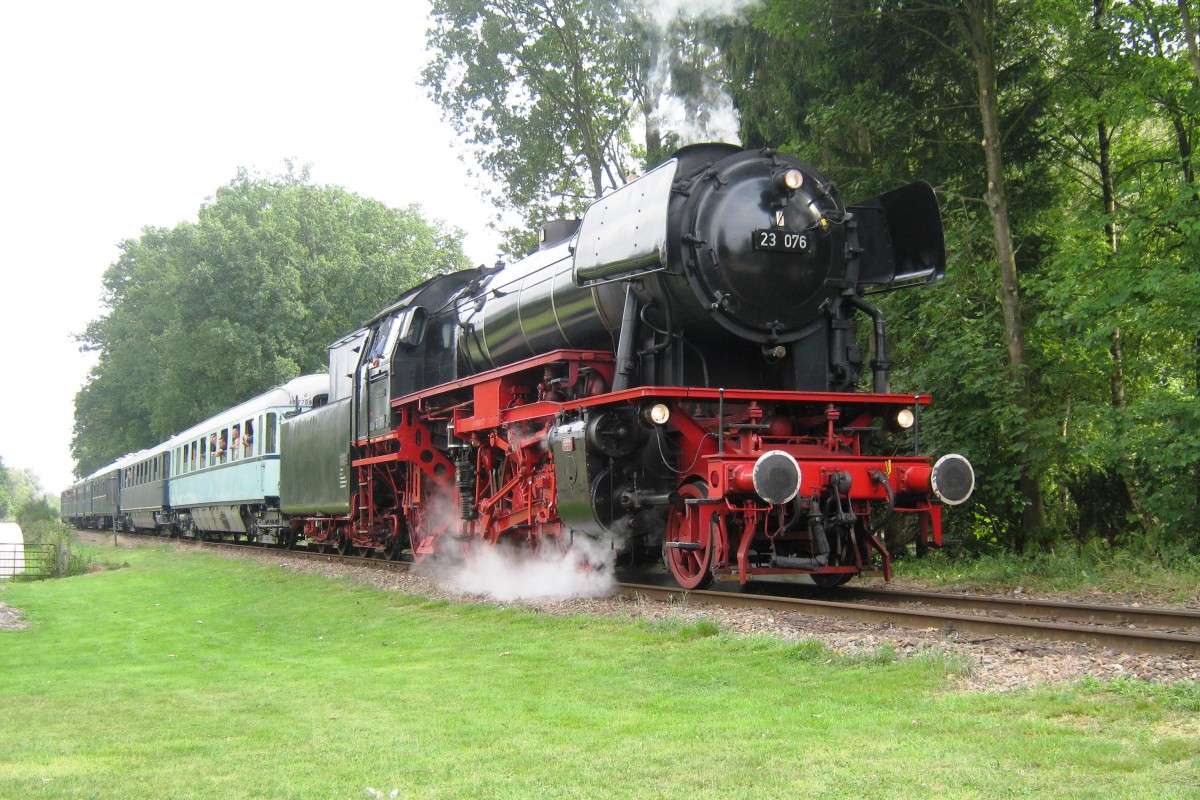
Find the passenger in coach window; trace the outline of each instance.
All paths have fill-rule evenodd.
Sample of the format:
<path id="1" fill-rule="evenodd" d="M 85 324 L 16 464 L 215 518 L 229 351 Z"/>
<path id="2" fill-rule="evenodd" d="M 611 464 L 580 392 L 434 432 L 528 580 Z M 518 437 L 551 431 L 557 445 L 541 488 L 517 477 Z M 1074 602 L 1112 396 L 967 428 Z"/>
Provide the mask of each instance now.
<path id="1" fill-rule="evenodd" d="M 213 462 L 215 464 L 218 458 L 223 455 L 223 448 L 219 448 L 216 432 L 210 436 L 210 450 Z"/>
<path id="2" fill-rule="evenodd" d="M 252 421 L 247 420 L 245 424 L 245 431 L 242 440 L 246 456 L 250 456 L 252 453 L 253 437 L 253 430 Z"/>
<path id="3" fill-rule="evenodd" d="M 235 424 L 232 429 L 232 439 L 231 458 L 236 459 L 240 457 L 241 438 L 240 431 L 240 424 Z"/>

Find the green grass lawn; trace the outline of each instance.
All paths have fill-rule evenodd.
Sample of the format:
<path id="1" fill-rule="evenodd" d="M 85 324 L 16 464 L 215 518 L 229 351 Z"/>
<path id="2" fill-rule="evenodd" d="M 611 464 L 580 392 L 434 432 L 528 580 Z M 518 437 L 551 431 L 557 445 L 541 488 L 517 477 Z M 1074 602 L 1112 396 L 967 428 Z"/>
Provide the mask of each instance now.
<path id="1" fill-rule="evenodd" d="M 409 798 L 544 797 L 662 798 L 887 797 L 1195 797 L 1200 795 L 1200 689 L 1098 684 L 997 695 L 956 692 L 938 660 L 838 659 L 821 645 L 712 635 L 709 625 L 651 625 L 423 600 L 244 560 L 149 547 L 94 552 L 98 561 L 128 561 L 129 567 L 60 580 L 4 586 L 0 601 L 25 610 L 29 629 L 0 632 L 0 798 L 368 798 L 367 787 Z"/>

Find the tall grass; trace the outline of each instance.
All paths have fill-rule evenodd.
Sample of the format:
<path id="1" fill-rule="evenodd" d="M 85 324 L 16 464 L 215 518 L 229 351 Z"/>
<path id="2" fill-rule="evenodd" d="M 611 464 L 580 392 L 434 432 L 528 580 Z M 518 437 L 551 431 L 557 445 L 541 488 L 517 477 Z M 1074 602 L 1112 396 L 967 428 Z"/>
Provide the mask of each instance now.
<path id="1" fill-rule="evenodd" d="M 69 527 L 56 519 L 43 519 L 23 524 L 22 531 L 26 545 L 50 547 L 54 553 L 53 566 L 50 577 L 56 578 L 82 575 L 97 569 L 112 568 L 114 564 L 97 564 L 89 550 L 81 547 Z"/>
<path id="2" fill-rule="evenodd" d="M 941 585 L 1046 591 L 1094 591 L 1138 595 L 1166 602 L 1185 602 L 1200 599 L 1200 557 L 1181 552 L 1168 556 L 1151 554 L 1125 548 L 1111 548 L 1098 545 L 1079 549 L 1072 548 L 1030 555 L 996 554 L 957 554 L 952 551 L 934 551 L 921 558 L 910 558 L 896 562 L 896 574 Z"/>

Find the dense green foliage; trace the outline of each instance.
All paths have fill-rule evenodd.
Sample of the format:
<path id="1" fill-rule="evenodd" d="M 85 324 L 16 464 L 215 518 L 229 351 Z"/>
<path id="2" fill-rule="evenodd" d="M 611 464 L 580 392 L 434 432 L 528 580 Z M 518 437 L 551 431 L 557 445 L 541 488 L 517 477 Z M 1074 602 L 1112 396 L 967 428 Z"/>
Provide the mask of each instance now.
<path id="1" fill-rule="evenodd" d="M 77 399 L 73 451 L 83 476 L 124 454 L 163 440 L 190 424 L 296 376 L 327 369 L 326 347 L 338 336 L 358 326 L 410 286 L 433 274 L 467 267 L 456 234 L 424 220 L 416 206 L 397 210 L 336 187 L 311 185 L 304 173 L 260 178 L 242 172 L 200 209 L 197 222 L 183 222 L 170 229 L 146 228 L 139 239 L 124 241 L 120 258 L 104 274 L 106 314 L 89 325 L 81 338 L 84 348 L 99 352 L 99 361 Z"/>
<path id="2" fill-rule="evenodd" d="M 6 466 L 2 457 L 0 457 L 0 521 L 14 520 L 24 527 L 27 520 L 35 519 L 47 513 L 52 517 L 57 517 L 59 498 L 45 494 L 35 473 L 30 469 L 17 469 Z"/>
<path id="3" fill-rule="evenodd" d="M 982 547 L 1043 549 L 1056 542 L 1126 544 L 1155 551 L 1165 542 L 1200 545 L 1200 200 L 1191 153 L 1200 124 L 1200 54 L 1187 0 L 1079 0 L 1070 3 L 982 0 L 895 0 L 830 4 L 816 0 L 764 0 L 740 5 L 740 15 L 667 20 L 667 28 L 687 34 L 654 39 L 704 83 L 720 76 L 740 115 L 743 143 L 792 150 L 821 168 L 852 202 L 921 178 L 935 185 L 942 202 L 949 256 L 947 279 L 938 286 L 883 297 L 896 358 L 895 389 L 933 393 L 936 406 L 925 418 L 924 440 L 932 452 L 961 451 L 976 465 L 979 483 L 974 503 L 947 516 L 951 535 Z M 647 121 L 639 103 L 651 69 L 634 70 L 619 27 L 611 41 L 588 49 L 603 75 L 626 68 L 627 80 L 606 90 L 626 103 L 625 138 L 654 127 L 660 142 L 678 141 L 686 119 Z M 441 0 L 434 13 L 451 5 L 553 11 L 571 4 Z M 474 93 L 476 115 L 521 111 L 510 95 Z M 644 3 L 630 0 L 612 14 L 651 28 Z M 503 170 L 495 170 L 509 204 L 521 207 L 528 199 Z M 511 25 L 494 16 L 496 27 L 528 43 L 535 20 Z M 451 57 L 444 27 L 430 31 L 437 64 Z M 694 98 L 684 71 L 659 86 Z M 524 74 L 501 45 L 492 53 L 515 79 Z M 481 140 L 500 147 L 487 126 L 474 128 Z M 564 97 L 542 97 L 567 118 Z M 434 93 L 452 116 L 465 110 Z M 644 65 L 653 51 L 643 36 Z"/>
<path id="4" fill-rule="evenodd" d="M 698 798 L 765 797 L 943 798 L 1054 797 L 1185 798 L 1200 789 L 1200 743 L 1194 733 L 1200 690 L 1187 682 L 1155 688 L 1138 681 L 999 693 L 957 692 L 951 680 L 973 665 L 939 654 L 900 659 L 887 647 L 859 656 L 840 656 L 818 641 L 785 642 L 764 637 L 734 637 L 709 622 L 640 623 L 410 597 L 261 562 L 151 548 L 92 549 L 97 561 L 128 562 L 129 568 L 0 588 L 0 600 L 25 612 L 26 631 L 0 630 L 0 717 L 22 723 L 0 726 L 0 796 L 18 798 L 368 798 L 367 788 L 404 798 Z"/>

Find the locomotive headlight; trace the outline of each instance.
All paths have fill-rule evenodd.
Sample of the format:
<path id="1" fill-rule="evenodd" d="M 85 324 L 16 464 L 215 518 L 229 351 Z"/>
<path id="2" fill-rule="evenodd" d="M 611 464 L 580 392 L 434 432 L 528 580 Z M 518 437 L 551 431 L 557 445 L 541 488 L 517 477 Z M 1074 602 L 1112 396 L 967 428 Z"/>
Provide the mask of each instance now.
<path id="1" fill-rule="evenodd" d="M 664 425 L 669 421 L 671 413 L 670 408 L 666 403 L 655 403 L 644 408 L 642 414 L 644 420 L 648 423 L 654 425 Z"/>
<path id="2" fill-rule="evenodd" d="M 908 408 L 902 408 L 895 414 L 894 419 L 896 426 L 901 429 L 906 430 L 912 427 L 915 421 L 915 416 L 913 411 Z"/>
<path id="3" fill-rule="evenodd" d="M 793 168 L 789 168 L 775 174 L 774 181 L 775 186 L 780 192 L 790 193 L 795 191 L 802 186 L 804 179 L 803 174 L 799 169 Z"/>

